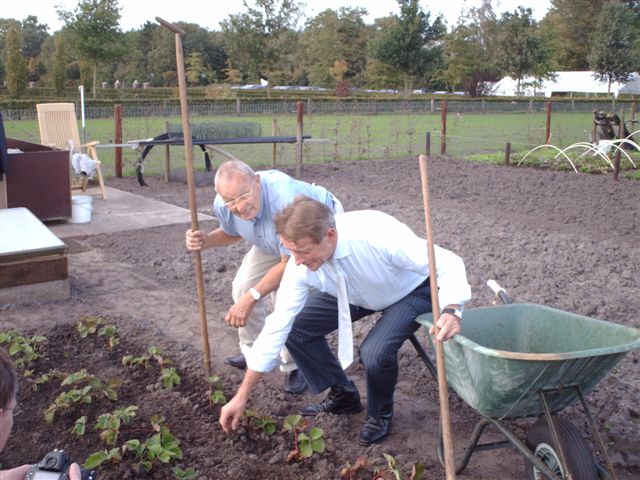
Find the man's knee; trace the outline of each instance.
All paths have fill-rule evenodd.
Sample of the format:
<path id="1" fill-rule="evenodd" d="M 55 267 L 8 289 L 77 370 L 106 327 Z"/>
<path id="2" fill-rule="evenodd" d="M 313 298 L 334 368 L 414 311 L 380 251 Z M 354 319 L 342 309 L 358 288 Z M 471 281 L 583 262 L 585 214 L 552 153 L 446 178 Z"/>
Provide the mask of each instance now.
<path id="1" fill-rule="evenodd" d="M 365 341 L 362 344 L 359 350 L 359 354 L 360 360 L 365 370 L 370 374 L 376 371 L 382 371 L 391 368 L 395 368 L 397 361 L 396 357 L 397 352 L 392 350 L 387 346 Z"/>

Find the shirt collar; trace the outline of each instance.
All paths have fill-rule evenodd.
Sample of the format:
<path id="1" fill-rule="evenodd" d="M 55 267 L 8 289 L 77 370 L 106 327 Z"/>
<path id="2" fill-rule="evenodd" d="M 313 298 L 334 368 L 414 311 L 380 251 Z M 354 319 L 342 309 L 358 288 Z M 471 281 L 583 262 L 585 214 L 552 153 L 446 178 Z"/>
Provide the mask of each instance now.
<path id="1" fill-rule="evenodd" d="M 339 231 L 338 234 L 338 238 L 335 250 L 332 259 L 339 259 L 347 257 L 351 252 L 348 243 L 344 241 L 341 241 Z"/>
<path id="2" fill-rule="evenodd" d="M 262 177 L 260 177 L 260 208 L 257 214 L 251 222 L 256 223 L 262 220 L 265 214 L 266 204 L 266 190 L 263 185 L 262 181 Z"/>

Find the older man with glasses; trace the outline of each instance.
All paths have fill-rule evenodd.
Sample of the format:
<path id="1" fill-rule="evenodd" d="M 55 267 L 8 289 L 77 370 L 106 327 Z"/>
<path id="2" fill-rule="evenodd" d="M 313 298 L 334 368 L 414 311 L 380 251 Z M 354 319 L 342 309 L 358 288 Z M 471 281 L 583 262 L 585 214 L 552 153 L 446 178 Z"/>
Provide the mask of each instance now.
<path id="1" fill-rule="evenodd" d="M 232 296 L 234 303 L 225 316 L 225 323 L 238 329 L 241 353 L 226 358 L 225 362 L 237 368 L 246 369 L 245 356 L 262 330 L 269 308 L 267 297 L 275 304 L 275 299 L 290 253 L 282 244 L 276 232 L 274 218 L 299 195 L 308 196 L 328 206 L 333 213 L 343 212 L 341 202 L 330 192 L 323 187 L 296 180 L 282 172 L 275 170 L 256 172 L 242 161 L 229 161 L 222 164 L 216 173 L 215 180 L 216 195 L 212 208 L 221 226 L 209 232 L 186 230 L 186 245 L 189 250 L 204 250 L 210 248 L 226 246 L 245 240 L 251 245 L 232 283 Z M 302 393 L 306 387 L 305 382 L 285 347 L 281 353 L 281 369 L 286 373 L 284 388 L 288 393 Z"/>

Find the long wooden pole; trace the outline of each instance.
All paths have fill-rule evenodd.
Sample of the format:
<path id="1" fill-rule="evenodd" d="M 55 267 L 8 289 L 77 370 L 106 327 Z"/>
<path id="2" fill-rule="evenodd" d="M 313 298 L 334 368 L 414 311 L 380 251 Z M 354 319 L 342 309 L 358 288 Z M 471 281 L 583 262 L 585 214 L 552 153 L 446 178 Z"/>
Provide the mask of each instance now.
<path id="1" fill-rule="evenodd" d="M 192 138 L 190 128 L 183 52 L 181 38 L 186 32 L 177 26 L 156 16 L 156 21 L 171 31 L 175 33 L 176 54 L 181 110 L 181 117 L 183 130 L 186 167 L 192 230 L 199 230 L 198 222 L 192 152 Z M 211 364 L 205 301 L 204 284 L 200 251 L 193 251 L 200 318 L 200 324 L 204 356 L 203 361 L 207 373 L 211 376 Z"/>
<path id="2" fill-rule="evenodd" d="M 442 342 L 434 341 L 436 356 L 436 361 L 440 406 L 440 415 L 442 429 L 446 476 L 446 480 L 455 480 L 455 466 L 453 454 L 453 447 L 450 423 L 449 407 L 444 352 Z M 427 162 L 426 155 L 419 155 L 419 161 L 423 198 L 428 251 L 430 287 L 435 334 L 437 337 L 439 330 L 437 323 L 440 310 L 438 297 L 437 276 L 430 210 Z"/>

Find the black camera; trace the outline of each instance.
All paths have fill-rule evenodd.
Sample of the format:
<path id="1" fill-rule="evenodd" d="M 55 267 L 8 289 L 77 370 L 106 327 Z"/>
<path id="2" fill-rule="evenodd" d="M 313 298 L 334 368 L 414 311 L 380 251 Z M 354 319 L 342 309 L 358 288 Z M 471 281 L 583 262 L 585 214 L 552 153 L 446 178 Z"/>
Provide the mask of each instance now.
<path id="1" fill-rule="evenodd" d="M 25 480 L 69 480 L 69 469 L 72 463 L 68 454 L 62 450 L 56 449 L 46 454 L 44 458 L 37 464 L 33 466 L 26 475 Z M 80 468 L 82 480 L 94 480 L 97 478 L 95 472 Z"/>

